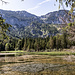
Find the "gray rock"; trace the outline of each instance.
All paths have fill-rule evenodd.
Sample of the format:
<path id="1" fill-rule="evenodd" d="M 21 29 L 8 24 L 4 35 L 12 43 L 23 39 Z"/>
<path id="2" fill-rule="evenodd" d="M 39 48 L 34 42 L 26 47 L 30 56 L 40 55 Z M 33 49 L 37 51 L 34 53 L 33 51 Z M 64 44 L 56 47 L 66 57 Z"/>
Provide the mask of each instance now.
<path id="1" fill-rule="evenodd" d="M 17 66 L 11 67 L 12 69 L 12 71 L 16 71 L 27 72 L 39 72 L 50 68 L 60 66 L 60 65 L 47 64 L 44 64 L 41 63 L 37 64 L 28 64 Z"/>

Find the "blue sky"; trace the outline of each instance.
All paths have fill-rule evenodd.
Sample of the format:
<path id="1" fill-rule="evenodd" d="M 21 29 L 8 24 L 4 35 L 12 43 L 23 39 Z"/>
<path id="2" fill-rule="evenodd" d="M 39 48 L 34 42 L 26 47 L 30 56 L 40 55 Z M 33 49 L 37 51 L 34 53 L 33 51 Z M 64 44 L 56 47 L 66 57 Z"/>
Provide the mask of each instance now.
<path id="1" fill-rule="evenodd" d="M 24 10 L 30 13 L 37 15 L 37 16 L 44 15 L 50 12 L 56 11 L 60 10 L 58 9 L 59 3 L 55 1 L 57 0 L 23 0 L 25 1 L 17 0 L 3 0 L 9 2 L 8 4 L 3 4 L 3 6 L 0 0 L 0 9 L 9 10 L 15 11 L 19 11 Z M 68 7 L 67 9 L 69 9 Z M 55 6 L 54 7 L 54 5 L 55 5 Z M 62 10 L 62 7 L 61 8 Z"/>

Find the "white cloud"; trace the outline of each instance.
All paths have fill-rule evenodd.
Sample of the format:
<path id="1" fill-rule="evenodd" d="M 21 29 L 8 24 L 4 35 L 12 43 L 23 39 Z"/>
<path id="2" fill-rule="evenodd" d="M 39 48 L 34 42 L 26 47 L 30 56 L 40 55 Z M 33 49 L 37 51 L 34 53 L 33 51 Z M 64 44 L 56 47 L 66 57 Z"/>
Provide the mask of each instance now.
<path id="1" fill-rule="evenodd" d="M 34 7 L 33 8 L 29 8 L 28 11 L 36 9 L 40 7 L 40 5 L 41 5 L 47 2 L 52 1 L 50 0 L 45 0 L 39 3 Z"/>
<path id="2" fill-rule="evenodd" d="M 51 0 L 45 0 L 40 3 L 37 5 L 40 5 L 50 1 Z"/>

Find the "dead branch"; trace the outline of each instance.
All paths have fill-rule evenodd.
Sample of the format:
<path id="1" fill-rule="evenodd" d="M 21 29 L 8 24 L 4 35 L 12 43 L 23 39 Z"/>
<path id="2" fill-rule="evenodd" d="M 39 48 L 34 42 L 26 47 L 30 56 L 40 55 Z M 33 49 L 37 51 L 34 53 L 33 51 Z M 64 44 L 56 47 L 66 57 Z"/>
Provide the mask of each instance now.
<path id="1" fill-rule="evenodd" d="M 0 0 L 2 3 L 3 4 L 7 4 L 9 2 L 3 1 L 5 0 Z"/>

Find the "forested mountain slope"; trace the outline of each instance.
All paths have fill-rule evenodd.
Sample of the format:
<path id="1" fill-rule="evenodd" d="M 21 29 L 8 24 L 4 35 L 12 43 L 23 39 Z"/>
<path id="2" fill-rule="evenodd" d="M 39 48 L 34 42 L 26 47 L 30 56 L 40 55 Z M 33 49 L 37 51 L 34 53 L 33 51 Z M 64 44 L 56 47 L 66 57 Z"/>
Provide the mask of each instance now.
<path id="1" fill-rule="evenodd" d="M 60 26 L 61 24 L 62 26 L 63 22 L 61 18 L 62 16 L 63 20 L 67 15 L 65 11 L 63 10 L 62 10 L 51 12 L 45 15 L 39 16 L 34 15 L 29 13 L 25 11 L 13 11 L 1 10 L 0 8 L 0 11 L 4 19 L 6 19 L 6 21 L 7 23 L 12 25 L 12 28 L 10 28 L 10 32 L 8 32 L 6 33 L 10 36 L 19 38 L 20 37 L 25 37 L 23 38 L 28 37 L 44 37 L 52 35 L 56 35 L 59 31 Z M 60 25 L 58 25 L 59 23 Z"/>

